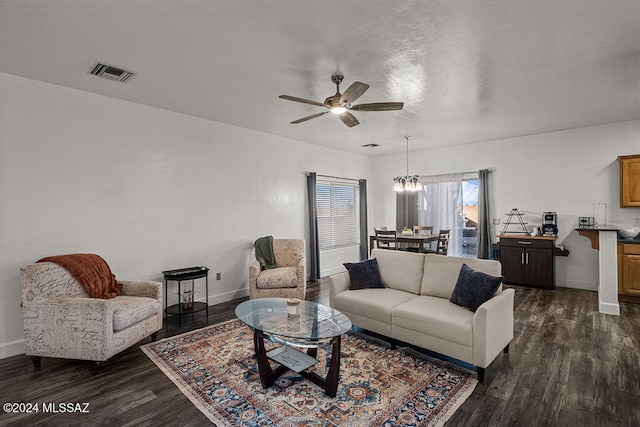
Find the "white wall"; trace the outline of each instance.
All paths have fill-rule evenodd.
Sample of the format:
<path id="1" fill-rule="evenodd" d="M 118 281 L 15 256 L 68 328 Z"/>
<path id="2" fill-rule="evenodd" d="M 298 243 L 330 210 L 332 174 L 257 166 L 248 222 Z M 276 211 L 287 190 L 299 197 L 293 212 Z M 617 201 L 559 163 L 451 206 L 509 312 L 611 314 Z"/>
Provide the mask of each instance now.
<path id="1" fill-rule="evenodd" d="M 341 248 L 324 251 L 320 252 L 320 269 L 321 277 L 326 277 L 346 270 L 343 265 L 343 263 L 360 261 L 360 250 L 359 246 L 349 246 L 351 247 Z"/>
<path id="2" fill-rule="evenodd" d="M 558 286 L 597 290 L 598 274 L 598 253 L 591 248 L 589 240 L 578 235 L 575 229 L 579 216 L 594 216 L 594 202 L 608 203 L 608 222 L 627 227 L 631 226 L 634 218 L 640 217 L 640 208 L 619 208 L 619 170 L 617 156 L 640 153 L 640 120 L 611 124 L 556 132 L 411 153 L 409 173 L 426 175 L 473 171 L 485 168 L 493 168 L 494 217 L 499 217 L 502 223 L 493 234 L 501 231 L 508 212 L 515 207 L 525 214 L 530 225 L 540 225 L 542 212 L 555 210 L 559 217 L 557 245 L 564 245 L 571 252 L 569 257 L 556 257 L 556 277 Z M 394 175 L 402 174 L 406 167 L 405 155 L 376 157 L 373 161 L 374 170 L 388 172 L 376 174 L 371 184 L 376 203 L 371 205 L 372 226 L 393 226 L 395 222 L 395 196 L 392 190 L 392 179 Z"/>
<path id="3" fill-rule="evenodd" d="M 193 265 L 210 266 L 210 300 L 212 304 L 246 294 L 251 244 L 256 238 L 268 234 L 278 237 L 307 237 L 305 171 L 368 180 L 369 226 L 395 226 L 395 196 L 392 190 L 392 177 L 405 172 L 404 154 L 371 159 L 271 135 L 0 73 L 0 358 L 23 352 L 19 268 L 47 255 L 80 252 L 101 253 L 119 279 L 161 280 L 161 270 Z M 597 254 L 586 239 L 573 231 L 579 216 L 593 216 L 593 202 L 608 202 L 611 222 L 628 226 L 640 213 L 640 208 L 618 209 L 618 155 L 640 153 L 640 121 L 629 122 L 411 153 L 411 173 L 434 174 L 494 168 L 495 211 L 502 220 L 513 206 L 529 214 L 530 223 L 537 221 L 543 211 L 557 211 L 560 217 L 558 242 L 572 251 L 568 258 L 557 257 L 557 285 L 596 290 Z M 323 263 L 322 270 L 331 271 L 339 266 Z M 222 272 L 222 281 L 215 281 L 215 272 Z"/>
<path id="4" fill-rule="evenodd" d="M 256 238 L 269 234 L 277 238 L 307 238 L 307 216 L 305 171 L 344 177 L 369 179 L 369 158 L 258 132 L 0 73 L 0 358 L 24 352 L 20 298 L 19 269 L 45 256 L 77 252 L 98 253 L 107 260 L 118 279 L 162 281 L 161 270 L 204 264 L 210 268 L 210 304 L 225 301 L 247 294 L 248 266 L 253 255 L 252 244 Z M 215 272 L 222 272 L 222 280 L 215 281 Z"/>

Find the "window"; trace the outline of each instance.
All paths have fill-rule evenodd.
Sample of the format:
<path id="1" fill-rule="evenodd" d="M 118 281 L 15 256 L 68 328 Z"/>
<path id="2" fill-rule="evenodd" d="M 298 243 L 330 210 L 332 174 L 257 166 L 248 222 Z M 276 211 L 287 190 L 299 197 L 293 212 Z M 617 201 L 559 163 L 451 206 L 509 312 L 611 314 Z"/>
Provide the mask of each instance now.
<path id="1" fill-rule="evenodd" d="M 359 187 L 357 182 L 349 182 L 317 179 L 316 188 L 318 232 L 318 241 L 320 251 L 359 245 L 359 207 Z"/>

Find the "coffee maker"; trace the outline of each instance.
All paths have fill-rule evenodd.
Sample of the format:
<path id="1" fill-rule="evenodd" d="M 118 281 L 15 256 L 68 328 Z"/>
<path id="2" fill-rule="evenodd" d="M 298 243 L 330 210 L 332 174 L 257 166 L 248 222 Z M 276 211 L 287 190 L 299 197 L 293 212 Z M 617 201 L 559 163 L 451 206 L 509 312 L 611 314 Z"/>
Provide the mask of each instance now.
<path id="1" fill-rule="evenodd" d="M 542 236 L 557 236 L 558 231 L 557 224 L 557 212 L 544 212 L 542 216 Z"/>

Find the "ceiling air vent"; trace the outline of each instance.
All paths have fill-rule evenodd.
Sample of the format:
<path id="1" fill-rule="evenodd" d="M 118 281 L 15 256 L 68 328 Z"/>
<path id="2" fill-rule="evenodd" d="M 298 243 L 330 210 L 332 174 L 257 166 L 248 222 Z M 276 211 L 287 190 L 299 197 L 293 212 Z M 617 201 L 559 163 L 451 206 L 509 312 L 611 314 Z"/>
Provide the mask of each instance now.
<path id="1" fill-rule="evenodd" d="M 96 62 L 89 72 L 90 74 L 94 75 L 110 80 L 123 83 L 126 83 L 137 74 L 135 72 L 129 71 L 116 67 L 107 64 Z"/>

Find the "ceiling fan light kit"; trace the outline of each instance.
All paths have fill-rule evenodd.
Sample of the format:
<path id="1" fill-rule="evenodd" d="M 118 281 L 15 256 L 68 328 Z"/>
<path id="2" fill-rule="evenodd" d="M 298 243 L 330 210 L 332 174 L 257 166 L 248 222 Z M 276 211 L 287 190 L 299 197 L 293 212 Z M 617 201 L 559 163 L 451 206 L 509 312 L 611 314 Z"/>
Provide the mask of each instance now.
<path id="1" fill-rule="evenodd" d="M 402 102 L 392 102 L 372 103 L 353 105 L 351 104 L 367 91 L 370 85 L 359 82 L 355 82 L 341 95 L 339 86 L 343 79 L 342 74 L 334 74 L 331 78 L 332 82 L 336 85 L 336 94 L 327 97 L 323 103 L 315 101 L 288 95 L 280 95 L 279 98 L 291 101 L 323 107 L 327 109 L 327 111 L 304 117 L 291 122 L 291 124 L 298 124 L 321 116 L 329 112 L 339 116 L 341 120 L 346 126 L 351 127 L 358 125 L 360 121 L 347 110 L 360 111 L 386 111 L 401 110 L 404 105 Z"/>
<path id="2" fill-rule="evenodd" d="M 406 150 L 406 175 L 394 177 L 394 191 L 398 192 L 411 191 L 409 192 L 421 191 L 423 188 L 418 176 L 416 175 L 409 175 L 409 150 L 408 146 L 409 136 L 405 136 L 407 149 Z"/>

